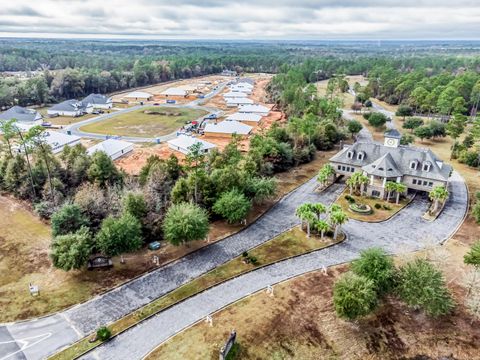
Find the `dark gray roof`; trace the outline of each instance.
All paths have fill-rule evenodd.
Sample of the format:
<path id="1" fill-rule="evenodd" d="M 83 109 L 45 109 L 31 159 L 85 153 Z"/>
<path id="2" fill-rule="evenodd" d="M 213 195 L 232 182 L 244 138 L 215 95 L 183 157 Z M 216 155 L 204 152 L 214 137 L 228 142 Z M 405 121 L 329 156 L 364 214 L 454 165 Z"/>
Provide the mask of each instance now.
<path id="1" fill-rule="evenodd" d="M 84 104 L 80 101 L 73 99 L 69 100 L 67 100 L 60 103 L 56 104 L 50 108 L 50 110 L 65 111 L 77 111 L 80 109 L 84 109 L 86 105 Z"/>
<path id="2" fill-rule="evenodd" d="M 397 177 L 403 175 L 401 171 L 397 168 L 397 166 L 390 153 L 387 153 L 372 163 L 362 167 L 362 168 L 367 174 L 384 177 Z"/>
<path id="3" fill-rule="evenodd" d="M 95 105 L 96 104 L 100 105 L 104 105 L 108 103 L 109 97 L 105 95 L 92 93 L 83 99 L 82 102 L 85 106 L 89 104 Z"/>
<path id="4" fill-rule="evenodd" d="M 385 137 L 387 137 L 401 139 L 402 135 L 401 134 L 398 130 L 394 129 L 390 129 L 384 133 Z"/>
<path id="5" fill-rule="evenodd" d="M 14 106 L 6 111 L 0 114 L 0 120 L 6 120 L 15 119 L 20 122 L 25 123 L 32 123 L 37 120 L 41 118 L 40 114 L 36 111 L 32 109 L 28 109 L 23 107 L 18 106 Z"/>
<path id="6" fill-rule="evenodd" d="M 407 146 L 392 147 L 388 147 L 376 142 L 358 142 L 345 148 L 330 159 L 329 161 L 361 167 L 366 171 L 374 171 L 370 165 L 376 164 L 377 160 L 381 160 L 383 164 L 389 164 L 388 168 L 392 168 L 392 173 L 397 172 L 403 175 L 407 175 L 425 178 L 435 180 L 447 181 L 450 175 L 451 170 L 451 166 L 442 162 L 436 156 L 431 150 Z M 422 164 L 425 162 L 429 162 L 431 166 L 429 171 L 422 171 Z M 411 161 L 417 161 L 418 165 L 415 170 L 410 168 Z M 349 159 L 347 155 L 349 151 L 353 151 L 353 158 Z M 357 156 L 358 152 L 363 152 L 364 156 L 359 160 Z M 385 158 L 386 153 L 391 155 Z"/>

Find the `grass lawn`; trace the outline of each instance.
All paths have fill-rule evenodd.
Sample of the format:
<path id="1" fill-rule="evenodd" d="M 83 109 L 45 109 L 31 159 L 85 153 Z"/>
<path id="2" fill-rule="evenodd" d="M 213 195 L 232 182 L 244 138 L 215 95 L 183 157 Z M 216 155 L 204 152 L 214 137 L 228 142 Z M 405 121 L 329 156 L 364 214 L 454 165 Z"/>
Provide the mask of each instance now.
<path id="1" fill-rule="evenodd" d="M 337 200 L 336 203 L 341 206 L 343 210 L 347 213 L 349 218 L 367 222 L 377 222 L 386 220 L 395 214 L 408 204 L 410 201 L 409 199 L 401 198 L 399 204 L 395 204 L 395 198 L 392 194 L 391 198 L 393 202 L 388 202 L 384 200 L 365 196 L 351 195 L 355 200 L 355 204 L 364 204 L 370 206 L 372 210 L 372 214 L 362 214 L 352 211 L 349 207 L 350 203 L 346 200 L 345 196 L 349 195 L 348 187 L 340 196 Z M 375 204 L 379 204 L 383 207 L 379 209 L 375 208 Z"/>
<path id="2" fill-rule="evenodd" d="M 187 122 L 198 118 L 207 114 L 205 110 L 183 108 L 161 107 L 152 107 L 150 108 L 144 108 L 134 111 L 116 116 L 112 118 L 83 126 L 80 130 L 91 133 L 110 135 L 145 137 L 155 137 L 169 134 L 180 128 Z M 165 114 L 148 114 L 144 111 L 153 111 Z"/>
<path id="3" fill-rule="evenodd" d="M 210 287 L 225 281 L 233 277 L 254 269 L 260 266 L 264 266 L 289 257 L 301 254 L 327 246 L 334 243 L 333 239 L 326 237 L 322 240 L 318 237 L 314 236 L 307 238 L 305 233 L 296 227 L 261 245 L 248 252 L 249 256 L 257 258 L 258 263 L 254 265 L 250 263 L 245 263 L 243 255 L 235 258 L 200 277 L 178 288 L 166 295 L 135 311 L 110 325 L 109 327 L 114 335 L 126 329 L 151 315 L 155 314 L 176 303 L 184 299 Z M 74 358 L 86 351 L 100 345 L 100 340 L 93 343 L 89 342 L 89 338 L 84 338 L 75 344 L 54 355 L 50 359 L 61 360 L 65 360 Z"/>

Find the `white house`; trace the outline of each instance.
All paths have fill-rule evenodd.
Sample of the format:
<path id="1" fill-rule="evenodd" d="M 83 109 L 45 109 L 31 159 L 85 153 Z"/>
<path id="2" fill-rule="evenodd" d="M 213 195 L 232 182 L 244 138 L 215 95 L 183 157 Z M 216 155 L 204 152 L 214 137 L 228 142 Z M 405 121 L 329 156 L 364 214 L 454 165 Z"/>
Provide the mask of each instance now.
<path id="1" fill-rule="evenodd" d="M 254 113 L 259 114 L 263 116 L 267 116 L 270 112 L 270 108 L 262 105 L 256 104 L 251 104 L 249 105 L 241 106 L 238 111 L 242 113 Z"/>
<path id="2" fill-rule="evenodd" d="M 254 104 L 254 101 L 248 98 L 244 97 L 240 97 L 238 98 L 230 98 L 226 99 L 226 103 L 227 107 L 234 107 L 244 105 Z"/>
<path id="3" fill-rule="evenodd" d="M 230 98 L 235 98 L 245 97 L 249 96 L 245 93 L 241 92 L 233 92 L 231 91 L 224 94 L 223 95 L 223 96 L 225 99 Z"/>
<path id="4" fill-rule="evenodd" d="M 205 126 L 204 133 L 207 135 L 224 137 L 228 137 L 234 134 L 241 135 L 248 135 L 252 131 L 253 127 L 234 120 L 230 121 L 223 121 L 219 123 L 209 123 Z"/>
<path id="5" fill-rule="evenodd" d="M 207 153 L 212 149 L 217 146 L 211 143 L 191 136 L 184 135 L 180 135 L 176 138 L 168 141 L 168 144 L 171 149 L 178 151 L 186 155 L 191 151 L 191 147 L 197 144 L 201 144 L 201 148 L 200 148 L 202 152 Z"/>
<path id="6" fill-rule="evenodd" d="M 184 89 L 176 87 L 171 87 L 162 92 L 161 93 L 162 96 L 168 97 L 172 96 L 173 97 L 184 97 L 187 95 L 187 91 Z"/>
<path id="7" fill-rule="evenodd" d="M 83 103 L 85 107 L 87 107 L 91 105 L 94 109 L 110 109 L 113 107 L 113 103 L 112 98 L 109 97 L 105 95 L 92 93 L 83 99 L 82 102 Z"/>
<path id="8" fill-rule="evenodd" d="M 123 98 L 128 101 L 132 101 L 136 102 L 143 101 L 148 101 L 152 99 L 153 99 L 153 95 L 149 93 L 140 91 L 134 91 L 124 96 Z"/>
<path id="9" fill-rule="evenodd" d="M 230 88 L 231 93 L 232 92 L 241 92 L 249 95 L 251 94 L 253 89 L 252 88 L 242 87 L 241 87 L 234 85 Z"/>
<path id="10" fill-rule="evenodd" d="M 132 151 L 134 144 L 129 142 L 113 139 L 108 139 L 91 147 L 87 149 L 88 154 L 91 155 L 98 151 L 102 151 L 106 153 L 113 161 L 124 155 Z"/>
<path id="11" fill-rule="evenodd" d="M 18 123 L 30 125 L 41 125 L 43 121 L 41 114 L 34 110 L 18 106 L 13 106 L 13 107 L 4 112 L 0 114 L 0 120 L 7 120 L 16 119 Z"/>
<path id="12" fill-rule="evenodd" d="M 257 125 L 260 121 L 261 121 L 262 117 L 260 114 L 252 113 L 245 113 L 237 112 L 228 116 L 225 120 L 228 121 L 239 121 L 248 125 L 253 126 Z"/>
<path id="13" fill-rule="evenodd" d="M 49 116 L 69 116 L 74 117 L 81 116 L 87 113 L 91 113 L 93 111 L 93 107 L 90 103 L 86 105 L 80 101 L 74 99 L 70 100 L 67 100 L 53 106 L 46 111 Z"/>
<path id="14" fill-rule="evenodd" d="M 54 154 L 58 153 L 63 150 L 64 146 L 68 145 L 69 146 L 73 146 L 79 144 L 81 139 L 80 137 L 73 135 L 69 135 L 59 132 L 49 130 L 44 132 L 44 138 L 46 143 L 51 147 Z"/>

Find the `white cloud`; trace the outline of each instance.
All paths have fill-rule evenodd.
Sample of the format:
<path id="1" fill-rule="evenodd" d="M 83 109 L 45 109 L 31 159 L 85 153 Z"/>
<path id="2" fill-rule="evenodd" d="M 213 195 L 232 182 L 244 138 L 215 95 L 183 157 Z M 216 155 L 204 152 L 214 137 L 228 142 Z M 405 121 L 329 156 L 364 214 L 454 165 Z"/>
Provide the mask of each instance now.
<path id="1" fill-rule="evenodd" d="M 263 39 L 273 38 L 294 39 L 375 39 L 379 38 L 410 39 L 476 39 L 480 38 L 480 3 L 476 0 L 457 0 L 453 6 L 452 1 L 440 0 L 405 0 L 401 2 L 390 0 L 250 0 L 239 2 L 227 2 L 223 0 L 178 0 L 174 2 L 159 0 L 110 0 L 106 1 L 90 0 L 18 0 L 13 3 L 3 5 L 0 14 L 0 36 L 111 37 L 137 37 L 166 39 L 170 38 Z"/>

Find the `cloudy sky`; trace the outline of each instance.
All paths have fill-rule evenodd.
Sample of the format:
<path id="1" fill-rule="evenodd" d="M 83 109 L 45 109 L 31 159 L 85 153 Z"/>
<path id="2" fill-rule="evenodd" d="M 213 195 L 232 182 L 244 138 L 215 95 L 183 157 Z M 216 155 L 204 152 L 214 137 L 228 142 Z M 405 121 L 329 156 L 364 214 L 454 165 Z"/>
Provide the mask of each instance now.
<path id="1" fill-rule="evenodd" d="M 2 2 L 0 10 L 0 36 L 40 37 L 101 38 L 212 39 L 480 39 L 480 0 L 403 0 L 399 1 L 383 0 L 255 0 L 239 1 L 217 0 L 17 0 Z"/>

